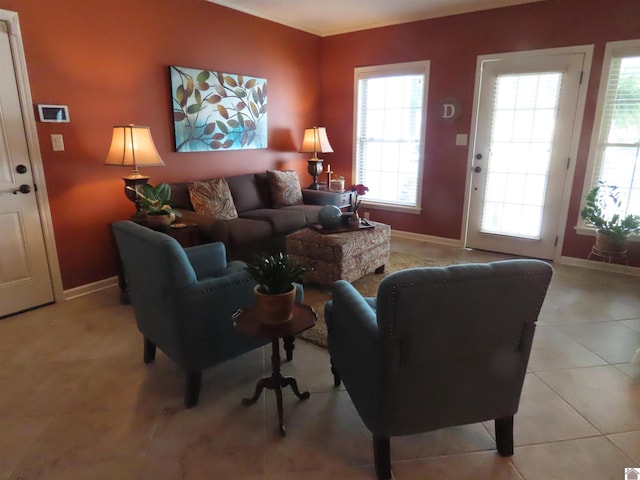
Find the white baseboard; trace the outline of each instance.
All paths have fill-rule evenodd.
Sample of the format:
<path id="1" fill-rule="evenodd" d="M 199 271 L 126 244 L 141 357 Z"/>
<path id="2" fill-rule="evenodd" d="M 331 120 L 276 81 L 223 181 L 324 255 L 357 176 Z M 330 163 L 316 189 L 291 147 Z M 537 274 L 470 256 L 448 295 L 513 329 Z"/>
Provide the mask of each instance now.
<path id="1" fill-rule="evenodd" d="M 400 231 L 392 229 L 391 232 L 391 236 L 394 237 L 402 238 L 420 241 L 442 245 L 451 247 L 455 247 L 462 248 L 462 241 L 458 239 L 453 239 L 442 237 L 431 236 L 427 235 L 410 232 Z"/>
<path id="2" fill-rule="evenodd" d="M 113 276 L 99 281 L 87 284 L 81 286 L 66 290 L 64 290 L 64 300 L 68 300 L 112 287 L 118 284 L 117 276 Z"/>
<path id="3" fill-rule="evenodd" d="M 564 265 L 574 266 L 588 269 L 618 273 L 636 276 L 640 276 L 640 268 L 631 266 L 618 264 L 595 261 L 565 256 L 561 256 L 557 263 Z"/>

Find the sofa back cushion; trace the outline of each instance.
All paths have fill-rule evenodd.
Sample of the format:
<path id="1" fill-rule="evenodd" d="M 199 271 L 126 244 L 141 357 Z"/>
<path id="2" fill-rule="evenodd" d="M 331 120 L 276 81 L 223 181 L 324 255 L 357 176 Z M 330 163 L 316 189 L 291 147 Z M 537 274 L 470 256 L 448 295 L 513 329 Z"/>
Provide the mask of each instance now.
<path id="1" fill-rule="evenodd" d="M 266 177 L 266 173 L 260 173 L 258 174 L 249 174 L 226 177 L 238 214 L 241 214 L 247 211 L 272 207 L 271 197 L 268 182 Z"/>
<path id="2" fill-rule="evenodd" d="M 231 220 L 239 217 L 227 182 L 224 178 L 220 178 L 204 182 L 193 182 L 189 183 L 189 194 L 194 211 L 201 214 L 210 215 L 218 219 L 225 220 Z"/>
<path id="3" fill-rule="evenodd" d="M 171 191 L 171 203 L 174 208 L 178 208 L 188 210 L 192 210 L 193 208 L 191 204 L 190 199 L 189 191 L 187 182 L 182 182 L 178 183 L 170 183 Z"/>
<path id="4" fill-rule="evenodd" d="M 303 204 L 303 199 L 300 184 L 297 173 L 291 170 L 287 171 L 267 170 L 267 174 L 273 205 L 276 209 L 287 206 Z"/>

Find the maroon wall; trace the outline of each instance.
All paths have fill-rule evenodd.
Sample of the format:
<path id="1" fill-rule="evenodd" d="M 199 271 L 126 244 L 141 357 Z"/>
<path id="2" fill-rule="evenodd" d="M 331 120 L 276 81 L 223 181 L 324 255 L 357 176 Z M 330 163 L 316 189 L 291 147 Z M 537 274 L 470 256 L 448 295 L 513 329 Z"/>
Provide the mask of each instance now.
<path id="1" fill-rule="evenodd" d="M 637 0 L 549 0 L 529 4 L 448 17 L 328 37 L 322 43 L 322 121 L 327 126 L 335 153 L 331 157 L 332 168 L 347 178 L 351 177 L 353 140 L 353 76 L 355 67 L 414 61 L 427 59 L 431 61 L 427 119 L 427 131 L 423 186 L 422 211 L 420 215 L 372 210 L 375 219 L 391 224 L 394 229 L 459 240 L 461 235 L 468 152 L 466 147 L 455 147 L 455 134 L 470 133 L 477 56 L 496 53 L 593 44 L 594 54 L 585 113 L 567 223 L 563 254 L 585 259 L 593 243 L 593 238 L 575 234 L 574 230 L 577 220 L 593 123 L 604 48 L 607 41 L 640 38 L 639 4 Z M 447 97 L 455 97 L 462 105 L 462 115 L 451 125 L 438 120 L 438 102 Z M 632 263 L 640 266 L 640 248 L 634 248 L 631 253 Z"/>
<path id="2" fill-rule="evenodd" d="M 574 234 L 593 120 L 604 47 L 607 41 L 640 38 L 637 0 L 553 0 L 322 38 L 199 0 L 0 0 L 0 9 L 18 11 L 34 103 L 68 104 L 71 124 L 37 124 L 64 288 L 68 289 L 115 275 L 114 256 L 107 223 L 130 216 L 134 206 L 123 197 L 121 178 L 128 170 L 103 166 L 113 125 L 134 123 L 149 126 L 166 166 L 145 169 L 152 182 L 177 181 L 252 172 L 273 168 L 293 168 L 307 182 L 305 155 L 296 153 L 304 128 L 320 123 L 326 125 L 335 153 L 323 155 L 337 173 L 350 177 L 353 128 L 353 67 L 431 59 L 426 155 L 422 211 L 420 215 L 375 211 L 375 218 L 392 224 L 394 229 L 454 239 L 460 238 L 468 149 L 454 146 L 455 134 L 469 131 L 477 55 L 594 43 L 594 56 L 563 254 L 585 259 L 593 239 Z M 269 81 L 269 149 L 200 153 L 176 153 L 174 147 L 168 68 L 170 64 L 264 77 Z M 462 114 L 452 126 L 437 121 L 437 102 L 446 97 L 455 97 L 462 103 Z M 65 152 L 52 152 L 49 135 L 64 134 Z M 632 252 L 632 263 L 640 264 L 640 249 Z"/>
<path id="3" fill-rule="evenodd" d="M 108 229 L 109 222 L 130 217 L 135 208 L 123 195 L 121 176 L 131 173 L 128 169 L 103 166 L 111 137 L 112 126 L 131 123 L 150 126 L 153 137 L 166 166 L 143 169 L 153 184 L 163 181 L 179 181 L 260 171 L 269 168 L 291 168 L 298 171 L 303 182 L 309 181 L 304 155 L 296 153 L 305 127 L 316 125 L 318 111 L 320 38 L 315 36 L 200 0 L 0 0 L 0 8 L 18 12 L 34 104 L 44 103 L 69 105 L 71 124 L 37 123 L 40 144 L 64 287 L 68 289 L 115 275 L 115 261 Z M 269 149 L 199 153 L 175 153 L 170 95 L 169 64 L 267 78 L 269 88 L 268 104 Z M 51 133 L 64 134 L 65 152 L 52 152 L 50 138 Z"/>

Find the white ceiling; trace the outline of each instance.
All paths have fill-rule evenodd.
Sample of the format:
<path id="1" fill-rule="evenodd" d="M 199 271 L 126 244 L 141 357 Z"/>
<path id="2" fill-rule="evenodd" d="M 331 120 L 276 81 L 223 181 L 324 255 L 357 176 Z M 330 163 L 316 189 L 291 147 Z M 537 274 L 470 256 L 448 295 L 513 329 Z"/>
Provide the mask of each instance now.
<path id="1" fill-rule="evenodd" d="M 301 30 L 321 36 L 326 36 L 378 27 L 476 11 L 534 2 L 543 0 L 208 0 L 208 1 Z"/>

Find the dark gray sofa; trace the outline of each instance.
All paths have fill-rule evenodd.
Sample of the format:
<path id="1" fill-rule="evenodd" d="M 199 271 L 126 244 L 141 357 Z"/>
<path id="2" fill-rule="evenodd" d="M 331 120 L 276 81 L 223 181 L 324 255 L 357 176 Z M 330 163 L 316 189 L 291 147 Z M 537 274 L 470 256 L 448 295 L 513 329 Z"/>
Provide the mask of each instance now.
<path id="1" fill-rule="evenodd" d="M 274 208 L 269 183 L 266 172 L 226 177 L 239 218 L 231 220 L 220 220 L 208 215 L 199 214 L 194 211 L 189 196 L 188 182 L 172 183 L 172 203 L 182 214 L 182 221 L 198 224 L 202 242 L 223 242 L 227 248 L 229 257 L 245 259 L 255 252 L 271 252 L 284 251 L 285 239 L 287 235 L 312 223 L 317 223 L 318 213 L 322 206 L 318 205 L 305 204 Z"/>

